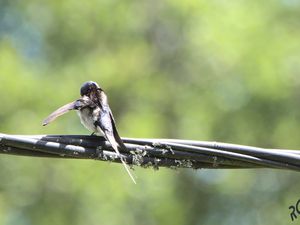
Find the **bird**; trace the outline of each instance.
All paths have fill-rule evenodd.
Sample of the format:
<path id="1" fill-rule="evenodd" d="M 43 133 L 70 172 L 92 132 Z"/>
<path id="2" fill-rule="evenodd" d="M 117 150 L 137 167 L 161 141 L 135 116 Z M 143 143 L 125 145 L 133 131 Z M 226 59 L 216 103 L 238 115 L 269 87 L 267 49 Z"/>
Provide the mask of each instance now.
<path id="1" fill-rule="evenodd" d="M 92 135 L 97 134 L 102 134 L 106 140 L 110 143 L 112 147 L 119 157 L 127 172 L 134 183 L 137 184 L 133 176 L 129 170 L 128 166 L 120 154 L 120 150 L 126 150 L 126 147 L 123 142 L 118 133 L 114 117 L 108 103 L 108 98 L 104 91 L 96 82 L 92 81 L 87 81 L 81 86 L 80 91 L 80 98 L 61 107 L 56 110 L 52 113 L 43 121 L 42 125 L 45 126 L 56 119 L 58 117 L 72 110 L 76 110 L 82 124 L 85 128 L 92 132 Z"/>

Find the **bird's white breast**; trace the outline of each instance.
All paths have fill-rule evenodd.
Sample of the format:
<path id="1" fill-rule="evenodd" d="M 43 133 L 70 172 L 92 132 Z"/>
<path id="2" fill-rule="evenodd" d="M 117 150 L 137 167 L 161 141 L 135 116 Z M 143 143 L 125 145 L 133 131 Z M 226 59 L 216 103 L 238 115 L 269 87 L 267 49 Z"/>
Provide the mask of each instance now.
<path id="1" fill-rule="evenodd" d="M 82 123 L 85 128 L 92 132 L 97 132 L 97 130 L 94 124 L 93 114 L 93 110 L 88 107 L 85 107 L 85 108 L 78 110 L 77 113 L 79 115 L 81 123 Z"/>

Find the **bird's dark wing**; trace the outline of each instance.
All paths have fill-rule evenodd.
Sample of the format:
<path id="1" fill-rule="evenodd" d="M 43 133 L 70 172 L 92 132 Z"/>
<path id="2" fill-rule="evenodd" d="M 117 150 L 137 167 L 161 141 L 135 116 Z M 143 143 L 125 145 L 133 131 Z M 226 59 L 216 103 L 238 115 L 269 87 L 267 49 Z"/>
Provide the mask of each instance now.
<path id="1" fill-rule="evenodd" d="M 109 113 L 111 120 L 112 124 L 113 132 L 114 137 L 117 143 L 119 144 L 120 148 L 125 150 L 126 148 L 126 147 L 123 142 L 118 133 L 115 122 L 113 115 L 110 109 L 109 108 Z"/>
<path id="2" fill-rule="evenodd" d="M 101 108 L 100 113 L 98 121 L 95 122 L 100 128 L 103 132 L 107 141 L 112 145 L 112 147 L 120 157 L 120 159 L 123 165 L 133 182 L 136 184 L 136 182 L 133 176 L 130 171 L 128 166 L 122 157 L 119 151 L 119 149 L 126 149 L 126 148 L 117 131 L 114 118 L 112 113 L 108 104 L 107 97 L 103 91 L 102 90 L 96 92 L 97 97 L 98 101 L 98 106 Z"/>
<path id="3" fill-rule="evenodd" d="M 123 142 L 118 133 L 113 115 L 109 107 L 110 106 L 107 106 L 101 110 L 99 120 L 97 124 L 98 124 L 101 129 L 106 135 L 107 136 L 111 136 L 114 140 L 119 148 L 123 150 L 126 150 L 126 148 Z M 111 144 L 113 144 L 112 142 Z"/>
<path id="4" fill-rule="evenodd" d="M 87 101 L 84 99 L 79 99 L 75 101 L 67 104 L 59 108 L 49 115 L 43 122 L 43 126 L 45 126 L 56 119 L 58 117 L 70 111 L 70 110 L 74 110 L 85 107 L 86 106 L 89 104 L 89 101 Z"/>
<path id="5" fill-rule="evenodd" d="M 102 121 L 99 123 L 103 125 L 111 131 L 115 140 L 119 146 L 120 149 L 126 149 L 126 148 L 118 133 L 116 126 L 116 124 L 111 110 L 109 106 L 107 97 L 103 90 L 101 89 L 102 90 L 97 90 L 97 92 L 95 94 L 99 100 L 98 103 L 101 109 L 101 113 L 100 117 Z M 103 129 L 100 125 L 100 127 L 104 132 L 105 128 Z"/>

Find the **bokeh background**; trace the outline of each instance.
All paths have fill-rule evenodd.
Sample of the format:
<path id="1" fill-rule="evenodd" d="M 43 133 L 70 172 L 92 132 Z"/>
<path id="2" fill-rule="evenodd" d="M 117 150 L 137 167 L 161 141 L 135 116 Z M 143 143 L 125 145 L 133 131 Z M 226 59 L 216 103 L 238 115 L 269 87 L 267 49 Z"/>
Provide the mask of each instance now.
<path id="1" fill-rule="evenodd" d="M 99 83 L 108 94 L 121 137 L 172 138 L 218 141 L 272 148 L 300 149 L 300 2 L 296 0 L 236 1 L 212 0 L 153 0 L 92 0 L 88 1 L 68 0 L 39 1 L 35 0 L 0 0 L 0 132 L 12 134 L 90 134 L 80 124 L 76 114 L 72 112 L 60 118 L 47 127 L 42 127 L 41 122 L 50 112 L 64 104 L 78 98 L 80 85 L 85 81 L 93 80 Z M 138 177 L 138 184 L 134 186 L 121 165 L 85 160 L 61 160 L 0 155 L 0 224 L 8 225 L 125 224 L 153 225 L 236 224 L 291 224 L 289 206 L 296 203 L 300 195 L 300 184 L 299 173 L 266 169 L 246 170 L 200 170 L 196 171 L 163 169 L 157 170 L 136 168 L 135 173 Z"/>

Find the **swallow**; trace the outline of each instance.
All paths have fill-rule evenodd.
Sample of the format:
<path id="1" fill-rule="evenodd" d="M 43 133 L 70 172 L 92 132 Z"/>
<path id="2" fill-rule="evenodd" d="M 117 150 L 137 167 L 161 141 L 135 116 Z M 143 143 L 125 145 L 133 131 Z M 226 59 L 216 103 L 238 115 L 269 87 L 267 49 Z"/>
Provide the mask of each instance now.
<path id="1" fill-rule="evenodd" d="M 105 138 L 111 145 L 120 158 L 122 163 L 133 182 L 136 183 L 134 178 L 130 172 L 128 166 L 122 157 L 119 150 L 125 150 L 126 148 L 123 142 L 118 133 L 113 115 L 108 103 L 108 99 L 107 96 L 103 90 L 96 82 L 91 81 L 87 81 L 81 86 L 80 93 L 81 97 L 80 98 L 61 107 L 56 110 L 47 117 L 43 122 L 43 126 L 45 126 L 56 119 L 58 117 L 72 110 L 76 110 L 81 122 L 85 128 L 92 132 L 92 134 L 102 134 Z"/>

